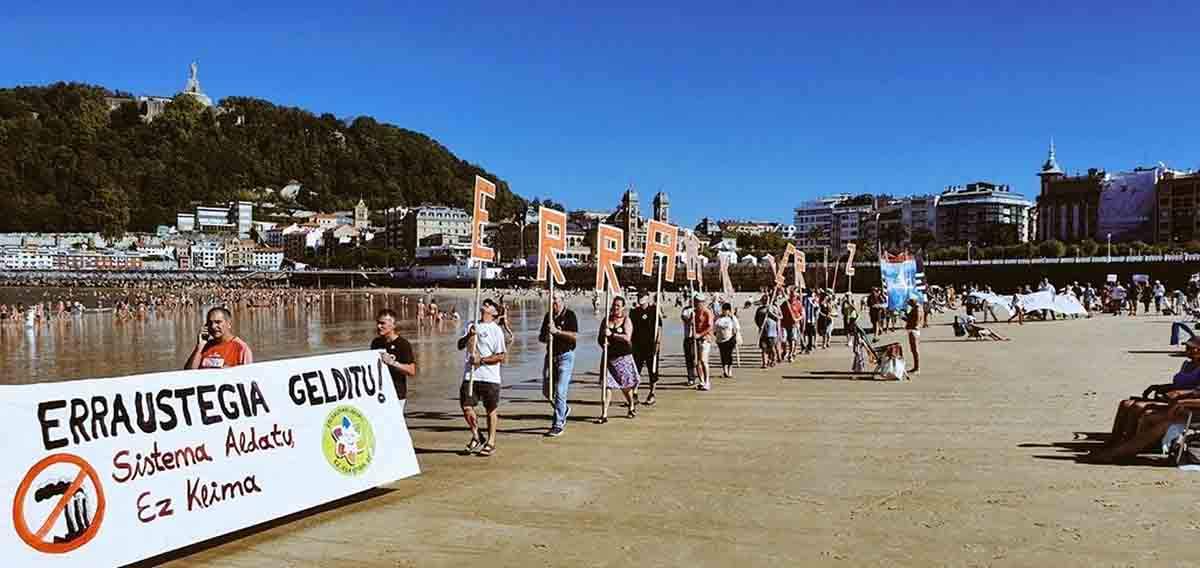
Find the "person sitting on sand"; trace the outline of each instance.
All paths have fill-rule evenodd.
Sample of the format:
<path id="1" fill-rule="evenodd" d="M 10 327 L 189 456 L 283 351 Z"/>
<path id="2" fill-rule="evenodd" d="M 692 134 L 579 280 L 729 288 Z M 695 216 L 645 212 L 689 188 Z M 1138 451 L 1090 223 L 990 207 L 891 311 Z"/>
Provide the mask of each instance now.
<path id="1" fill-rule="evenodd" d="M 1160 392 L 1164 398 L 1160 400 L 1151 400 L 1141 397 L 1132 397 L 1123 401 L 1118 405 L 1111 436 L 1105 447 L 1116 446 L 1136 437 L 1144 420 L 1155 414 L 1164 412 L 1175 399 L 1200 396 L 1200 369 L 1200 339 L 1195 337 L 1186 341 L 1184 355 L 1189 359 L 1184 362 L 1169 384 L 1154 385 L 1148 389 Z"/>

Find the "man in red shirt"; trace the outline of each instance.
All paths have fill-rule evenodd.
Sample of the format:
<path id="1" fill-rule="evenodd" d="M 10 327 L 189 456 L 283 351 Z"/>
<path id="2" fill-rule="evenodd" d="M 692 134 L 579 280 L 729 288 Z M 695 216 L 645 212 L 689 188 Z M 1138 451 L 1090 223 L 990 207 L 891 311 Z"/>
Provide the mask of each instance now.
<path id="1" fill-rule="evenodd" d="M 782 315 L 782 324 L 786 332 L 786 341 L 784 345 L 784 355 L 787 361 L 792 362 L 795 357 L 799 340 L 803 336 L 804 314 L 803 300 L 798 295 L 796 289 L 789 287 L 787 300 L 780 306 Z"/>
<path id="2" fill-rule="evenodd" d="M 199 369 L 222 368 L 253 363 L 253 355 L 249 345 L 233 334 L 231 313 L 226 309 L 219 306 L 208 310 L 205 327 L 199 333 L 197 343 L 186 364 L 184 369 Z"/>

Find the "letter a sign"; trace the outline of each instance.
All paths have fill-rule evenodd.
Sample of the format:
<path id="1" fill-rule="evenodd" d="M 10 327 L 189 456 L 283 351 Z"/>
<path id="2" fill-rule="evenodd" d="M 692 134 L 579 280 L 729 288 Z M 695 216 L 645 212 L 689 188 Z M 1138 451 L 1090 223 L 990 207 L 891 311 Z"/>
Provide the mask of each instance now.
<path id="1" fill-rule="evenodd" d="M 655 220 L 650 220 L 647 225 L 647 233 L 644 252 L 643 267 L 643 275 L 648 276 L 653 275 L 653 268 L 658 255 L 665 256 L 665 279 L 669 282 L 674 282 L 677 255 L 678 227 Z"/>

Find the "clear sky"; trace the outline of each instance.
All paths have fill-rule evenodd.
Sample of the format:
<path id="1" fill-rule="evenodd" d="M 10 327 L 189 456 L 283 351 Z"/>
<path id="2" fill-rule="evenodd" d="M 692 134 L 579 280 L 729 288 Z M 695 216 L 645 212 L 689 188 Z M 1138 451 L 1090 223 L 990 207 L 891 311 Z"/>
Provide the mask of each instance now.
<path id="1" fill-rule="evenodd" d="M 1177 168 L 1200 167 L 1200 4 L 1193 2 L 781 2 L 344 2 L 216 1 L 123 4 L 89 2 L 9 3 L 0 15 L 0 86 L 82 81 L 142 94 L 171 95 L 184 87 L 188 62 L 199 60 L 201 85 L 211 97 L 251 96 L 345 117 L 367 115 L 431 135 L 464 159 L 486 166 L 527 198 L 550 196 L 572 208 L 611 208 L 631 181 L 646 201 L 661 187 L 671 195 L 673 218 L 689 224 L 704 216 L 790 220 L 792 207 L 806 198 L 837 192 L 926 193 L 977 180 L 1007 183 L 1031 199 L 1037 193 L 1037 171 L 1053 136 L 1061 165 L 1070 172 L 1096 166 L 1115 171 L 1160 161 Z"/>

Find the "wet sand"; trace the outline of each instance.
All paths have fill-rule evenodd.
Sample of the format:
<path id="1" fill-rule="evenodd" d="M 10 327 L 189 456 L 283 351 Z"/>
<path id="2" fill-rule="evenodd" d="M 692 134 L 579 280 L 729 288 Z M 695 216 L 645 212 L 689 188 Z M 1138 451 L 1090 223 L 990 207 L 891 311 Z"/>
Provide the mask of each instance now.
<path id="1" fill-rule="evenodd" d="M 490 458 L 457 456 L 467 436 L 450 389 L 409 408 L 409 421 L 423 471 L 421 476 L 396 483 L 380 494 L 253 533 L 174 560 L 172 566 L 327 566 L 343 561 L 358 566 L 460 566 L 467 562 L 499 566 L 794 566 L 803 565 L 1102 566 L 1191 563 L 1191 545 L 1200 533 L 1200 508 L 1191 497 L 1200 476 L 1165 467 L 1081 465 L 1071 459 L 1087 443 L 1072 441 L 1074 431 L 1107 432 L 1116 401 L 1170 377 L 1182 360 L 1166 355 L 1167 318 L 1112 318 L 995 326 L 1015 340 L 1006 344 L 955 339 L 944 314 L 924 333 L 923 374 L 910 383 L 863 381 L 846 375 L 851 356 L 838 336 L 833 349 L 772 370 L 742 368 L 734 380 L 716 378 L 712 392 L 684 390 L 677 345 L 670 345 L 660 403 L 628 421 L 617 406 L 608 425 L 591 425 L 597 409 L 596 348 L 582 344 L 572 395 L 574 410 L 565 437 L 543 438 L 549 415 L 534 383 L 510 383 L 505 392 L 498 454 Z"/>

